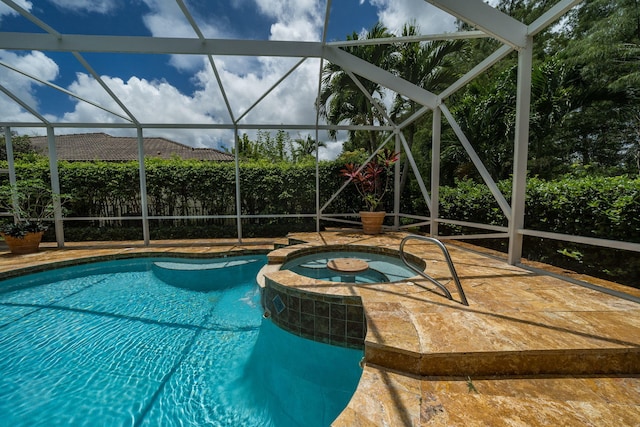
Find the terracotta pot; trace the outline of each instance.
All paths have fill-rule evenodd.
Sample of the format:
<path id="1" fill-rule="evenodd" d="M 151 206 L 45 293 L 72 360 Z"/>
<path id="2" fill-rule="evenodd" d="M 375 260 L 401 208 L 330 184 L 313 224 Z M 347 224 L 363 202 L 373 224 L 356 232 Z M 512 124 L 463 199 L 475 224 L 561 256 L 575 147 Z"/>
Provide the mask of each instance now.
<path id="1" fill-rule="evenodd" d="M 364 234 L 373 235 L 381 233 L 383 223 L 386 213 L 383 211 L 369 212 L 371 211 L 361 211 L 360 215 L 363 226 L 363 230 Z"/>
<path id="2" fill-rule="evenodd" d="M 37 232 L 28 233 L 23 237 L 15 237 L 3 234 L 2 235 L 9 248 L 12 253 L 17 254 L 25 254 L 34 253 L 38 251 L 41 240 L 44 233 L 43 231 Z"/>

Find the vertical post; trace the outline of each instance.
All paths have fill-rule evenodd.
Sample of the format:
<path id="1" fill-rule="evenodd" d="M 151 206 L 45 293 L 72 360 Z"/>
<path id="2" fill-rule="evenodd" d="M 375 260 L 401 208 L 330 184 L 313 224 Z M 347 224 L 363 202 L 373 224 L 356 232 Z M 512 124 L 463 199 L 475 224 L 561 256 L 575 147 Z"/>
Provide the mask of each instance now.
<path id="1" fill-rule="evenodd" d="M 234 126 L 234 149 L 235 157 L 236 199 L 236 211 L 237 233 L 238 242 L 242 243 L 242 231 L 241 216 L 242 212 L 241 207 L 241 188 L 240 184 L 239 151 L 239 139 L 238 130 L 237 126 Z"/>
<path id="2" fill-rule="evenodd" d="M 146 176 L 143 131 L 141 127 L 137 127 L 137 134 L 138 159 L 139 163 L 139 180 L 141 203 L 143 234 L 144 245 L 149 247 L 150 241 L 150 235 L 148 215 L 147 187 Z"/>
<path id="3" fill-rule="evenodd" d="M 522 254 L 523 235 L 518 232 L 524 227 L 526 181 L 529 133 L 529 121 L 531 94 L 532 66 L 533 38 L 528 35 L 526 47 L 519 51 L 518 58 L 518 73 L 514 151 L 514 162 L 512 192 L 512 213 L 509 223 L 508 231 L 509 235 L 508 262 L 513 265 L 519 262 Z"/>
<path id="4" fill-rule="evenodd" d="M 430 215 L 431 219 L 430 228 L 430 235 L 436 238 L 439 234 L 439 224 L 438 220 L 439 216 L 439 188 L 440 168 L 441 146 L 441 110 L 439 106 L 433 109 L 432 120 L 432 156 L 431 161 L 432 165 L 431 172 L 431 210 Z"/>
<path id="5" fill-rule="evenodd" d="M 10 184 L 15 186 L 16 180 L 15 169 L 13 149 L 11 130 L 7 125 L 4 129 L 5 138 L 6 154 L 7 152 L 8 169 Z"/>
<path id="6" fill-rule="evenodd" d="M 16 184 L 15 164 L 14 162 L 13 145 L 11 137 L 11 132 L 10 127 L 4 127 L 5 139 L 5 143 L 7 156 L 8 166 L 9 182 L 11 186 L 15 186 Z M 19 202 L 16 194 L 12 192 L 12 205 L 14 209 L 14 213 L 17 210 Z M 14 215 L 14 221 L 17 221 L 17 219 Z"/>
<path id="7" fill-rule="evenodd" d="M 8 165 L 9 181 L 12 186 L 16 184 L 15 166 L 14 159 L 12 139 L 10 127 L 4 127 L 5 138 L 5 142 L 7 157 Z M 18 202 L 14 201 L 14 205 Z"/>
<path id="8" fill-rule="evenodd" d="M 51 181 L 51 189 L 54 196 L 58 196 L 61 194 L 58 169 L 58 162 L 54 131 L 53 127 L 47 127 L 48 150 L 49 156 L 50 177 Z M 53 203 L 54 211 L 54 226 L 57 244 L 59 248 L 64 247 L 64 235 L 62 213 L 61 201 L 59 197 L 54 197 Z"/>
<path id="9" fill-rule="evenodd" d="M 319 136 L 318 127 L 316 123 L 315 134 L 315 174 L 316 172 L 315 180 L 315 186 L 316 218 L 316 232 L 319 233 L 320 231 L 320 193 L 319 164 Z"/>
<path id="10" fill-rule="evenodd" d="M 394 166 L 394 222 L 393 229 L 398 230 L 400 226 L 399 215 L 400 211 L 401 187 L 400 189 L 401 177 L 401 162 L 397 161 Z M 395 145 L 394 152 L 400 152 L 401 150 L 400 129 L 396 128 L 394 131 L 395 133 Z M 404 172 L 408 174 L 408 170 Z"/>

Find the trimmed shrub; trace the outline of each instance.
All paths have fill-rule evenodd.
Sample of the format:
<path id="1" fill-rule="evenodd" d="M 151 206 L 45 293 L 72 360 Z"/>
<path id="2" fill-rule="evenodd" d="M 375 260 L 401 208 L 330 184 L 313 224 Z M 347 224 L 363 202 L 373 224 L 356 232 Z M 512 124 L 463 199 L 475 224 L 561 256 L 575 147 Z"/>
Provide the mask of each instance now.
<path id="1" fill-rule="evenodd" d="M 640 243 L 640 178 L 587 176 L 578 178 L 569 176 L 553 181 L 530 178 L 527 185 L 525 228 L 536 230 Z M 70 221 L 65 224 L 65 239 L 72 241 L 97 240 L 142 240 L 139 171 L 137 162 L 114 163 L 100 162 L 59 162 L 60 190 L 73 198 L 67 205 L 69 217 L 107 218 L 90 221 Z M 235 164 L 174 159 L 147 159 L 145 163 L 149 215 L 153 217 L 182 216 L 236 215 Z M 311 214 L 316 210 L 316 167 L 313 162 L 292 164 L 256 161 L 240 164 L 241 214 L 248 215 Z M 640 257 L 637 252 L 619 251 L 525 236 L 524 257 L 623 282 L 637 285 L 640 273 Z M 487 187 L 469 179 L 440 189 L 440 218 L 506 226 L 508 221 Z M 149 227 L 152 239 L 235 237 L 237 228 L 234 218 L 152 219 Z M 314 218 L 249 218 L 242 220 L 244 237 L 284 236 L 289 231 L 310 231 L 315 229 Z M 319 185 L 321 207 L 345 182 L 339 173 L 344 163 L 335 161 L 319 163 Z M 50 182 L 47 159 L 32 161 L 15 161 L 18 179 L 35 178 Z M 359 211 L 361 207 L 352 202 L 358 198 L 353 185 L 348 185 L 323 213 L 350 213 Z M 425 215 L 426 207 L 414 182 L 410 182 L 403 198 L 403 213 Z M 453 234 L 476 232 L 465 227 L 443 225 L 440 232 Z M 474 242 L 505 251 L 504 240 L 481 241 Z M 498 187 L 509 201 L 511 181 L 498 182 Z M 113 220 L 108 218 L 121 216 L 135 219 Z M 44 238 L 54 240 L 51 229 Z M 0 184 L 9 178 L 0 175 Z M 391 197 L 386 210 L 391 210 Z"/>

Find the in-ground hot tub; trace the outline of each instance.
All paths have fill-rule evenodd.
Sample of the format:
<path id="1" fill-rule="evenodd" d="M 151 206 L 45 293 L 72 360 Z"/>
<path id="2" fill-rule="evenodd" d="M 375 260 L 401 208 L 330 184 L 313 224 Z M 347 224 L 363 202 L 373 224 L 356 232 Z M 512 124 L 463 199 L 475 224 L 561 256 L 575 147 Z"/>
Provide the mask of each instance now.
<path id="1" fill-rule="evenodd" d="M 404 281 L 416 275 L 412 270 L 403 263 L 399 256 L 391 251 L 372 252 L 372 248 L 355 246 L 345 250 L 337 250 L 330 247 L 314 248 L 323 250 L 305 254 L 307 250 L 300 250 L 301 255 L 295 253 L 282 265 L 281 270 L 289 270 L 306 277 L 335 282 L 362 283 L 380 283 Z M 410 261 L 419 268 L 424 268 L 424 262 L 416 257 Z"/>
<path id="2" fill-rule="evenodd" d="M 276 325 L 294 334 L 320 342 L 356 349 L 363 349 L 367 328 L 362 300 L 356 288 L 378 283 L 401 282 L 417 276 L 400 260 L 399 251 L 381 247 L 348 245 L 311 246 L 300 244 L 274 250 L 268 256 L 270 267 L 264 273 L 263 306 Z M 407 260 L 423 271 L 426 265 L 421 258 L 405 253 Z"/>

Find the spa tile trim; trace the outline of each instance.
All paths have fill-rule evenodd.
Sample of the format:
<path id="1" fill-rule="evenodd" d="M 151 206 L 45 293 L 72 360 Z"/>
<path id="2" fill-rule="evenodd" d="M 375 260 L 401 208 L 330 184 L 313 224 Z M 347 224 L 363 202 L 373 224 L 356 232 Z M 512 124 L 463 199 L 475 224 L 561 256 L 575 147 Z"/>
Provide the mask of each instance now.
<path id="1" fill-rule="evenodd" d="M 263 304 L 275 325 L 298 336 L 324 343 L 344 347 L 362 350 L 364 346 L 364 339 L 366 335 L 366 324 L 362 302 L 360 296 L 329 295 L 306 291 L 285 286 L 269 277 L 265 277 L 265 286 L 263 290 Z"/>

